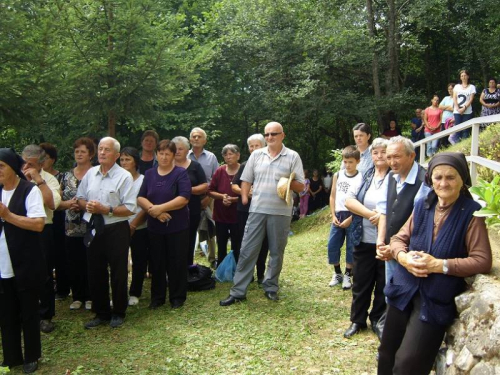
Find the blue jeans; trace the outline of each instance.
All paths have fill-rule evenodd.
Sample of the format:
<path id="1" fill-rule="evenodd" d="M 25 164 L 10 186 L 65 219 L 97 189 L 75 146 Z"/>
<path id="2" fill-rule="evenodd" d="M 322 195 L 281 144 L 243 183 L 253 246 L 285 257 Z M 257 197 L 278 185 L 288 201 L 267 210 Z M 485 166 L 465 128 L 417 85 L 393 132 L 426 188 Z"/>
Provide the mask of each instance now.
<path id="1" fill-rule="evenodd" d="M 471 119 L 474 115 L 472 113 L 468 114 L 458 114 L 454 113 L 454 116 L 455 122 L 454 126 L 456 126 Z M 456 133 L 455 132 L 456 136 L 452 138 L 453 140 L 457 142 L 470 136 L 470 129 L 466 129 Z"/>
<path id="2" fill-rule="evenodd" d="M 437 151 L 438 149 L 439 139 L 437 139 L 427 143 L 426 153 L 428 157 L 430 157 L 434 155 Z M 425 132 L 425 138 L 428 138 L 432 136 L 433 134 Z"/>
<path id="3" fill-rule="evenodd" d="M 354 244 L 353 246 L 354 235 L 353 237 L 355 227 L 351 224 L 348 228 L 342 228 L 335 226 L 332 223 L 331 227 L 328 244 L 328 260 L 329 264 L 340 264 L 340 251 L 344 243 L 344 238 L 346 238 L 346 263 L 351 264 L 353 263 L 353 252 Z"/>

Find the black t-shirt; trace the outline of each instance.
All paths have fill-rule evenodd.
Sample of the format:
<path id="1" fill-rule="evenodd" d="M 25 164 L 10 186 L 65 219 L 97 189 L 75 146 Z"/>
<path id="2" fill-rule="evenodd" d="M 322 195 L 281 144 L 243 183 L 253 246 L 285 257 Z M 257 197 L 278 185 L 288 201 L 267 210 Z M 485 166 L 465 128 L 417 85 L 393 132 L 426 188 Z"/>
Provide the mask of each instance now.
<path id="1" fill-rule="evenodd" d="M 234 177 L 232 183 L 237 185 L 241 187 L 241 177 L 245 168 L 246 162 L 240 164 L 240 167 L 238 171 Z M 237 207 L 237 211 L 244 212 L 249 212 L 250 202 L 251 204 L 251 199 L 249 199 L 248 203 L 249 204 L 245 205 L 242 204 L 241 195 L 238 198 Z"/>
<path id="2" fill-rule="evenodd" d="M 204 183 L 207 183 L 206 176 L 203 169 L 201 165 L 196 161 L 191 160 L 191 162 L 187 169 L 187 171 L 192 187 L 194 187 Z M 201 211 L 201 195 L 195 195 L 191 194 L 190 200 L 188 204 L 189 211 L 191 216 L 200 215 Z"/>
<path id="3" fill-rule="evenodd" d="M 143 161 L 142 158 L 139 162 L 139 170 L 141 174 L 145 175 L 145 173 L 148 169 L 152 168 L 154 163 L 154 159 L 150 161 Z"/>

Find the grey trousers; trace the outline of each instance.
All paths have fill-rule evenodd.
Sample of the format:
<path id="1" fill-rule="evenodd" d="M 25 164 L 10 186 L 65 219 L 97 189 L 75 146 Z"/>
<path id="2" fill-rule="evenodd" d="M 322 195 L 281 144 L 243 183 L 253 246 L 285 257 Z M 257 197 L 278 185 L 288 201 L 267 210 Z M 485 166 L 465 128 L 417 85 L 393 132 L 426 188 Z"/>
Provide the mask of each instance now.
<path id="1" fill-rule="evenodd" d="M 284 251 L 287 243 L 291 220 L 289 216 L 263 214 L 259 213 L 250 213 L 245 228 L 238 262 L 235 275 L 233 280 L 234 284 L 230 291 L 230 295 L 237 298 L 241 298 L 245 297 L 248 286 L 252 278 L 255 265 L 258 258 L 262 243 L 267 233 L 269 248 L 269 261 L 262 285 L 265 292 L 277 292 L 279 288 L 279 277 L 282 267 L 284 255 Z"/>

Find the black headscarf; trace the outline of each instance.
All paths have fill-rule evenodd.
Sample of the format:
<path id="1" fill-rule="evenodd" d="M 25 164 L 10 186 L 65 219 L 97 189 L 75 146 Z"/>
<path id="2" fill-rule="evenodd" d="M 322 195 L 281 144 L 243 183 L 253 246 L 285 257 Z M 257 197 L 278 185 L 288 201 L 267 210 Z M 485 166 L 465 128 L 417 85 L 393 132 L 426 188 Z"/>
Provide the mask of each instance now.
<path id="1" fill-rule="evenodd" d="M 22 165 L 26 162 L 11 148 L 0 148 L 0 160 L 10 166 L 18 176 L 22 179 L 27 180 L 23 173 L 21 169 Z"/>
<path id="2" fill-rule="evenodd" d="M 460 175 L 464 184 L 464 185 L 460 193 L 472 199 L 472 197 L 468 189 L 472 184 L 468 165 L 464 154 L 459 152 L 441 152 L 433 157 L 429 163 L 425 181 L 428 186 L 432 187 L 432 175 L 434 168 L 440 165 L 448 165 L 454 168 Z M 437 197 L 433 189 L 429 194 L 426 201 L 429 207 Z"/>

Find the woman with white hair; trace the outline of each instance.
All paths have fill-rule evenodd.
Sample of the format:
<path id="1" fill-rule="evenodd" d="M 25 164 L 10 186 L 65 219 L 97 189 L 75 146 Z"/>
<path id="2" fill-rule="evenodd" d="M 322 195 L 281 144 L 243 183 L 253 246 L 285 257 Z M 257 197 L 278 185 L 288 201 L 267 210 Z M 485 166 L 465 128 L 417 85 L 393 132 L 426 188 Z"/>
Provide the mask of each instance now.
<path id="1" fill-rule="evenodd" d="M 238 235 L 237 206 L 238 197 L 231 189 L 231 183 L 240 166 L 239 162 L 240 154 L 238 146 L 232 144 L 228 144 L 222 148 L 222 154 L 225 164 L 218 168 L 213 176 L 209 186 L 208 195 L 214 199 L 214 207 L 213 218 L 216 224 L 216 232 L 218 252 L 218 264 L 221 264 L 227 254 L 227 243 L 230 236 L 232 245 L 238 243 Z M 233 246 L 233 252 L 237 262 L 238 254 Z"/>
<path id="2" fill-rule="evenodd" d="M 200 222 L 201 212 L 201 200 L 206 194 L 208 187 L 208 183 L 202 166 L 196 161 L 187 158 L 189 150 L 189 142 L 187 138 L 181 136 L 177 136 L 171 140 L 176 145 L 175 164 L 177 166 L 186 169 L 191 183 L 191 196 L 188 204 L 189 212 L 189 242 L 188 267 L 194 263 L 194 253 L 198 226 Z"/>
<path id="3" fill-rule="evenodd" d="M 348 338 L 367 327 L 366 322 L 369 316 L 372 325 L 372 329 L 376 334 L 381 335 L 376 325 L 386 308 L 383 292 L 385 284 L 385 265 L 383 261 L 375 258 L 376 252 L 377 230 L 378 219 L 381 215 L 374 210 L 384 182 L 388 175 L 389 169 L 386 156 L 388 141 L 382 138 L 376 138 L 371 145 L 371 156 L 374 166 L 364 173 L 362 184 L 357 195 L 348 196 L 344 205 L 354 214 L 352 224 L 354 228 L 353 272 L 354 276 L 352 290 L 353 298 L 351 306 L 351 325 L 343 335 Z M 373 304 L 370 313 L 368 313 L 371 303 L 373 294 Z"/>

